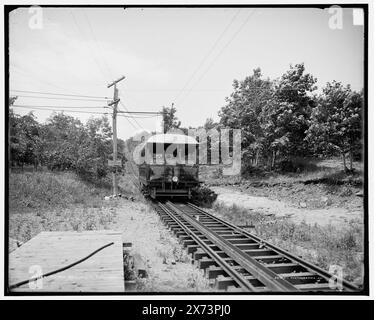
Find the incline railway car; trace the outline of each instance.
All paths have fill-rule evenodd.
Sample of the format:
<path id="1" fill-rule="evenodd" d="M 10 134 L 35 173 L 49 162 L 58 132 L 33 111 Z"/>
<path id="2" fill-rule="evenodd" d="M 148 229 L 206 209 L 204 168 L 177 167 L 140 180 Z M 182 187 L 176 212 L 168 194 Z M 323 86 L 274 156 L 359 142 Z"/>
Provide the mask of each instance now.
<path id="1" fill-rule="evenodd" d="M 198 166 L 195 161 L 198 142 L 192 137 L 180 134 L 157 134 L 150 137 L 146 142 L 141 154 L 145 157 L 145 162 L 139 166 L 139 176 L 140 184 L 144 193 L 150 196 L 154 199 L 162 197 L 185 197 L 191 199 L 191 190 L 199 185 L 198 172 Z"/>

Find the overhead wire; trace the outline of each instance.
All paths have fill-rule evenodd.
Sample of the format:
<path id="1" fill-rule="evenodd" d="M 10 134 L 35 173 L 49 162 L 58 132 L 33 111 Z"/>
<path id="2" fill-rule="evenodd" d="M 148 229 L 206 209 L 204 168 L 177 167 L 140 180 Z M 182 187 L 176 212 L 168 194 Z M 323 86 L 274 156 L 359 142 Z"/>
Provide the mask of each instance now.
<path id="1" fill-rule="evenodd" d="M 138 130 L 138 128 L 130 121 L 128 117 L 124 117 L 129 124 L 136 130 Z M 117 114 L 117 116 L 121 116 L 122 115 Z M 121 100 L 120 103 L 122 104 Z"/>
<path id="2" fill-rule="evenodd" d="M 66 100 L 83 101 L 102 101 L 101 99 L 97 99 L 81 98 L 75 98 L 57 97 L 49 97 L 39 96 L 21 95 L 17 95 L 17 97 L 28 98 L 40 99 L 57 100 Z"/>
<path id="3" fill-rule="evenodd" d="M 79 33 L 81 33 L 83 36 L 83 38 L 86 38 L 84 34 L 81 30 L 83 28 L 80 28 L 72 10 L 70 8 L 69 11 L 73 19 L 73 21 Z M 103 76 L 104 78 L 108 78 L 107 77 L 104 73 L 105 73 L 99 63 L 97 59 L 94 55 L 91 54 L 91 56 L 96 65 L 97 65 L 100 72 Z M 89 51 L 90 53 L 94 51 L 91 47 L 89 43 L 89 41 L 86 41 L 87 46 L 89 47 Z"/>
<path id="4" fill-rule="evenodd" d="M 68 94 L 55 93 L 47 92 L 33 91 L 21 90 L 17 90 L 13 89 L 9 91 L 11 91 L 15 92 L 32 93 L 38 94 L 53 95 L 62 96 L 77 97 L 94 98 L 110 100 L 110 98 L 108 97 L 92 96 L 86 95 Z"/>
<path id="5" fill-rule="evenodd" d="M 84 15 L 89 27 L 89 29 L 94 40 L 96 46 L 98 50 L 99 53 L 99 50 L 102 54 L 102 49 L 96 37 L 92 26 L 88 16 L 85 11 L 83 11 Z M 107 71 L 109 76 L 113 75 L 108 65 L 103 57 L 102 56 L 102 60 L 103 64 Z"/>
<path id="6" fill-rule="evenodd" d="M 31 106 L 17 105 L 13 105 L 9 107 L 11 108 L 14 107 L 19 108 L 32 109 L 30 110 L 40 111 L 44 110 L 51 111 L 55 111 L 68 112 L 77 113 L 96 114 L 103 114 L 101 115 L 109 114 L 108 112 L 104 112 L 86 111 L 68 110 L 66 110 L 70 107 L 62 107 L 65 109 L 57 108 L 53 108 L 38 106 Z"/>
<path id="7" fill-rule="evenodd" d="M 140 129 L 145 130 L 146 130 L 136 119 L 136 118 L 140 118 L 139 116 L 135 116 L 131 115 L 132 116 L 127 116 L 126 119 L 131 118 L 137 124 Z M 120 102 L 119 102 L 124 109 L 128 112 L 131 112 L 124 104 L 120 99 Z M 139 114 L 146 114 L 149 112 L 141 112 L 140 110 Z M 160 115 L 154 115 L 151 117 L 157 117 Z M 119 97 L 123 98 L 120 94 Z M 150 112 L 148 113 L 152 113 L 154 112 Z"/>
<path id="8" fill-rule="evenodd" d="M 103 106 L 64 106 L 58 105 L 60 106 L 44 105 L 45 106 L 39 105 L 15 105 L 13 106 L 24 107 L 29 107 L 46 108 L 63 108 L 80 109 L 97 109 L 107 108 L 109 107 Z"/>
<path id="9" fill-rule="evenodd" d="M 196 69 L 195 70 L 191 75 L 176 97 L 175 100 L 176 101 L 188 86 L 188 85 L 203 65 L 204 63 L 214 50 L 217 46 L 220 41 L 237 17 L 241 10 L 239 9 L 232 18 L 223 31 L 216 40 L 213 45 L 209 50 L 207 53 L 200 62 Z"/>
<path id="10" fill-rule="evenodd" d="M 158 115 L 142 116 L 124 115 L 126 114 L 118 114 L 118 116 L 125 117 L 135 118 L 142 119 L 146 119 L 158 117 Z"/>
<path id="11" fill-rule="evenodd" d="M 10 64 L 8 65 L 14 69 L 12 70 L 9 69 L 10 75 L 14 70 L 14 72 L 19 73 L 22 77 L 26 77 L 33 81 L 27 81 L 34 84 L 35 82 L 36 81 L 44 85 L 62 90 L 67 90 L 67 89 L 61 86 L 55 84 L 46 80 L 38 78 L 35 74 L 32 74 L 26 71 L 19 67 L 12 64 Z"/>
<path id="12" fill-rule="evenodd" d="M 180 104 L 183 102 L 192 90 L 202 79 L 208 72 L 227 47 L 230 45 L 235 38 L 240 32 L 248 22 L 256 10 L 254 8 L 254 10 L 250 12 L 250 13 L 245 20 L 240 26 L 237 30 L 232 36 L 227 43 L 226 43 L 215 57 L 208 66 L 198 79 L 190 88 L 185 94 L 183 98 L 179 103 Z"/>
<path id="13" fill-rule="evenodd" d="M 21 73 L 22 74 L 33 79 L 34 80 L 39 81 L 46 84 L 57 88 L 66 90 L 66 88 L 64 88 L 55 84 L 39 79 L 35 76 L 35 74 L 30 75 L 30 74 L 17 66 L 11 64 L 9 65 L 15 68 L 20 69 Z M 85 36 L 80 27 L 79 26 L 74 14 L 73 14 L 72 10 L 67 11 L 67 12 L 72 18 L 78 33 L 80 33 L 84 36 Z M 86 44 L 89 50 L 88 51 L 89 55 L 94 51 L 90 45 L 89 41 L 88 40 Z M 64 29 L 62 31 L 63 33 L 69 37 L 70 37 L 70 34 L 67 34 Z M 100 66 L 97 60 L 95 60 L 95 56 L 94 58 L 95 62 L 99 68 L 100 69 Z M 106 77 L 101 69 L 100 71 L 102 75 L 103 75 L 105 79 Z M 100 83 L 102 84 L 103 81 L 101 79 Z M 13 70 L 18 72 L 20 71 L 18 70 Z M 92 26 L 89 27 L 92 28 Z"/>
<path id="14" fill-rule="evenodd" d="M 138 128 L 130 121 L 129 121 L 128 117 L 124 117 L 131 126 L 136 130 L 138 130 Z"/>
<path id="15" fill-rule="evenodd" d="M 134 98 L 135 97 L 128 94 L 129 91 L 122 86 L 124 85 L 121 81 L 119 84 L 118 82 L 119 90 L 119 91 L 122 90 L 126 92 L 126 99 L 133 101 L 133 104 L 138 105 L 140 104 L 138 100 Z"/>
<path id="16" fill-rule="evenodd" d="M 133 119 L 133 120 L 137 125 L 139 128 L 144 130 L 144 128 L 139 123 L 133 116 L 132 116 L 127 117 Z M 120 101 L 121 106 L 127 111 L 129 111 L 124 104 Z"/>
<path id="17" fill-rule="evenodd" d="M 133 118 L 134 122 L 137 124 L 140 129 L 145 130 L 138 122 L 137 120 Z M 129 111 L 121 100 L 119 101 L 121 102 L 119 102 L 123 108 L 127 111 Z M 130 118 L 132 118 L 131 116 Z"/>

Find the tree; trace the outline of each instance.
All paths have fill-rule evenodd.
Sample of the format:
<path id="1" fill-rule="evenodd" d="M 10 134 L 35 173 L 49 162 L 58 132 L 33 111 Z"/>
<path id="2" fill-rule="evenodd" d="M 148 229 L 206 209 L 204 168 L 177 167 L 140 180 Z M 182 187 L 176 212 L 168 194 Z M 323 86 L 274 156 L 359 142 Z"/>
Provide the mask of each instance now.
<path id="1" fill-rule="evenodd" d="M 17 96 L 13 96 L 9 97 L 9 105 L 8 103 L 9 107 L 13 106 L 13 105 L 17 99 L 19 97 Z"/>
<path id="2" fill-rule="evenodd" d="M 273 83 L 268 79 L 263 79 L 260 68 L 253 69 L 253 75 L 246 77 L 243 81 L 233 80 L 233 86 L 234 92 L 226 99 L 227 105 L 223 107 L 219 113 L 220 119 L 220 124 L 225 127 L 232 128 L 237 128 L 242 130 L 242 141 L 243 159 L 245 162 L 250 161 L 257 165 L 259 161 L 260 155 L 266 148 L 264 148 L 264 126 L 263 119 L 264 110 L 270 107 L 274 94 Z M 268 155 L 262 154 L 266 157 Z"/>
<path id="3" fill-rule="evenodd" d="M 164 133 L 165 133 L 171 130 L 172 129 L 177 129 L 180 127 L 181 123 L 175 115 L 177 111 L 173 103 L 172 105 L 169 109 L 169 107 L 163 107 L 162 110 L 163 115 Z"/>
<path id="4" fill-rule="evenodd" d="M 43 131 L 44 149 L 44 162 L 47 163 L 49 168 L 53 170 L 56 169 L 60 170 L 71 169 L 76 169 L 79 162 L 83 148 L 87 147 L 86 142 L 87 133 L 81 121 L 70 116 L 66 115 L 62 112 L 58 113 L 53 113 L 46 123 Z"/>
<path id="5" fill-rule="evenodd" d="M 79 160 L 77 163 L 76 169 L 82 177 L 83 175 L 88 179 L 105 177 L 109 171 L 108 162 L 109 157 L 112 153 L 112 139 L 111 141 L 112 131 L 108 118 L 105 115 L 100 118 L 90 118 L 87 122 L 85 126 L 86 135 L 84 135 L 85 143 L 81 144 L 82 148 L 80 150 Z M 123 150 L 120 147 L 119 150 Z"/>
<path id="6" fill-rule="evenodd" d="M 334 81 L 327 84 L 318 100 L 318 104 L 314 107 L 305 139 L 308 143 L 312 144 L 315 152 L 323 153 L 331 153 L 338 152 L 342 157 L 344 171 L 347 171 L 346 160 L 346 154 L 349 153 L 350 164 L 349 169 L 353 171 L 353 156 L 356 151 L 362 148 L 361 144 L 362 130 L 361 128 L 362 118 L 363 94 L 352 91 L 349 85 L 345 87 L 339 82 Z"/>
<path id="7" fill-rule="evenodd" d="M 242 146 L 244 163 L 250 161 L 254 166 L 262 162 L 271 168 L 275 166 L 277 159 L 287 159 L 296 156 L 304 156 L 309 154 L 309 146 L 304 140 L 308 126 L 308 122 L 314 102 L 312 94 L 316 88 L 315 84 L 317 80 L 312 75 L 305 72 L 304 64 L 297 64 L 288 70 L 277 80 L 263 79 L 260 68 L 253 70 L 253 74 L 242 81 L 234 80 L 233 84 L 234 92 L 226 99 L 227 105 L 222 108 L 219 114 L 221 125 L 231 128 L 240 128 L 242 132 Z"/>
<path id="8" fill-rule="evenodd" d="M 204 126 L 203 126 L 206 131 L 210 130 L 214 128 L 218 128 L 219 126 L 219 124 L 215 122 L 214 121 L 212 118 L 207 118 L 205 123 Z"/>
<path id="9" fill-rule="evenodd" d="M 50 169 L 64 170 L 68 169 L 73 170 L 83 178 L 87 180 L 91 180 L 97 178 L 105 177 L 109 171 L 108 164 L 108 160 L 112 152 L 111 129 L 108 118 L 104 116 L 100 118 L 90 118 L 84 126 L 79 120 L 61 113 L 58 113 L 49 118 L 45 126 L 44 137 L 45 147 L 44 153 L 45 161 Z"/>
<path id="10" fill-rule="evenodd" d="M 21 166 L 25 164 L 33 164 L 36 166 L 40 163 L 45 165 L 52 170 L 74 170 L 80 177 L 90 180 L 105 177 L 109 171 L 108 160 L 111 156 L 112 152 L 112 132 L 108 118 L 104 116 L 100 118 L 90 118 L 84 125 L 80 120 L 62 113 L 53 113 L 44 124 L 40 124 L 36 119 L 32 113 L 22 116 L 15 114 L 11 108 L 9 113 L 10 127 L 10 160 L 12 164 L 17 163 Z M 118 143 L 119 156 L 124 153 L 124 142 L 119 138 Z"/>
<path id="11" fill-rule="evenodd" d="M 22 167 L 26 164 L 32 164 L 36 169 L 39 162 L 38 152 L 41 144 L 40 133 L 40 126 L 32 112 L 29 113 L 23 116 L 16 115 L 12 109 L 10 109 L 9 116 L 9 134 L 10 156 L 11 165 L 17 164 Z"/>
<path id="12" fill-rule="evenodd" d="M 312 92 L 318 88 L 315 85 L 317 79 L 310 74 L 306 73 L 304 63 L 293 66 L 291 65 L 289 70 L 282 75 L 281 79 L 277 82 L 275 92 L 275 104 L 270 116 L 275 123 L 277 130 L 277 135 L 276 139 L 279 139 L 277 145 L 282 147 L 284 156 L 303 156 L 308 155 L 309 147 L 305 142 L 306 131 L 308 128 L 308 121 L 310 117 L 313 104 Z"/>

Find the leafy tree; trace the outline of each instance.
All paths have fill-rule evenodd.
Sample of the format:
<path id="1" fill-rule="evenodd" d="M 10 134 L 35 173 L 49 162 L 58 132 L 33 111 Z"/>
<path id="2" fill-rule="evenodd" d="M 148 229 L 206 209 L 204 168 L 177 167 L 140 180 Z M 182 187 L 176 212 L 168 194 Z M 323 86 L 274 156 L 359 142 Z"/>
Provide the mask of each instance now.
<path id="1" fill-rule="evenodd" d="M 339 82 L 334 81 L 327 84 L 318 100 L 318 104 L 313 109 L 307 132 L 306 141 L 314 146 L 313 148 L 316 153 L 332 153 L 336 152 L 340 153 L 342 157 L 344 170 L 347 171 L 346 162 L 346 154 L 349 153 L 350 164 L 349 169 L 353 170 L 353 154 L 361 149 L 362 126 L 362 116 L 363 96 L 362 92 L 360 93 L 352 91 L 349 85 L 345 87 Z"/>
<path id="2" fill-rule="evenodd" d="M 112 142 L 111 138 L 112 134 L 108 118 L 104 116 L 100 118 L 90 118 L 85 125 L 85 129 L 86 135 L 84 135 L 85 143 L 81 145 L 79 159 L 76 169 L 81 175 L 84 175 L 88 178 L 100 178 L 106 176 L 109 171 L 108 164 L 108 156 L 112 154 Z"/>
<path id="3" fill-rule="evenodd" d="M 13 96 L 9 97 L 9 104 L 8 102 L 9 107 L 13 106 L 13 104 L 14 104 L 18 97 L 16 96 Z"/>
<path id="4" fill-rule="evenodd" d="M 203 127 L 204 127 L 204 129 L 208 131 L 209 130 L 214 129 L 212 128 L 217 128 L 217 129 L 219 128 L 219 124 L 215 122 L 214 121 L 212 118 L 207 118 L 205 123 Z"/>
<path id="5" fill-rule="evenodd" d="M 79 163 L 81 149 L 86 147 L 85 140 L 87 133 L 85 132 L 83 124 L 79 120 L 60 112 L 62 113 L 53 113 L 51 117 L 48 119 L 43 131 L 44 147 L 44 160 L 50 169 L 56 169 L 60 170 L 71 169 L 76 169 Z"/>
<path id="6" fill-rule="evenodd" d="M 219 112 L 221 127 L 240 128 L 242 132 L 242 152 L 243 164 L 259 165 L 261 162 L 272 169 L 281 161 L 287 163 L 300 156 L 313 156 L 329 155 L 338 152 L 342 155 L 344 165 L 346 169 L 346 155 L 349 154 L 351 171 L 354 156 L 359 154 L 362 148 L 362 116 L 363 94 L 351 90 L 349 86 L 345 87 L 335 81 L 328 84 L 320 95 L 315 94 L 317 79 L 305 71 L 305 65 L 301 63 L 290 67 L 279 79 L 272 81 L 268 79 L 263 79 L 259 68 L 254 70 L 252 75 L 246 77 L 243 81 L 233 80 L 233 92 L 226 100 L 227 104 Z M 212 127 L 212 122 L 207 120 L 206 127 Z"/>
<path id="7" fill-rule="evenodd" d="M 257 117 L 258 121 L 258 128 L 260 128 L 260 133 L 245 152 L 251 156 L 255 155 L 254 164 L 258 164 L 260 155 L 263 157 L 266 163 L 270 168 L 274 168 L 277 159 L 289 159 L 295 156 L 304 156 L 309 154 L 309 147 L 304 140 L 312 107 L 314 104 L 312 93 L 316 88 L 315 84 L 316 79 L 309 74 L 306 74 L 304 64 L 298 64 L 292 67 L 286 72 L 277 81 L 273 81 L 268 94 L 263 102 L 263 106 Z"/>
<path id="8" fill-rule="evenodd" d="M 163 115 L 164 133 L 165 133 L 173 129 L 177 129 L 180 127 L 181 123 L 175 115 L 177 111 L 173 104 L 172 105 L 169 109 L 169 107 L 163 107 L 162 110 Z"/>
<path id="9" fill-rule="evenodd" d="M 261 122 L 264 112 L 271 104 L 274 94 L 273 83 L 268 79 L 263 79 L 260 68 L 253 70 L 253 75 L 246 77 L 243 81 L 233 80 L 233 86 L 234 92 L 226 99 L 227 105 L 221 109 L 219 113 L 220 119 L 220 124 L 225 127 L 232 128 L 238 128 L 242 130 L 242 141 L 243 159 L 245 162 L 250 161 L 257 164 L 259 160 L 260 155 L 264 149 L 265 140 L 264 137 L 264 123 Z"/>
<path id="10" fill-rule="evenodd" d="M 109 171 L 107 163 L 109 158 L 112 153 L 111 128 L 107 117 L 97 118 L 90 118 L 84 126 L 78 119 L 60 113 L 54 115 L 47 121 L 45 138 L 46 148 L 45 156 L 47 157 L 46 161 L 51 169 L 57 169 L 61 170 L 70 169 L 74 170 L 82 177 L 89 180 L 106 176 Z"/>
<path id="11" fill-rule="evenodd" d="M 73 170 L 83 178 L 90 180 L 105 177 L 109 171 L 108 162 L 112 154 L 112 131 L 108 118 L 104 116 L 100 118 L 90 118 L 84 125 L 80 120 L 62 113 L 53 113 L 44 124 L 39 124 L 32 113 L 22 116 L 15 114 L 11 108 L 9 113 L 10 127 L 10 161 L 19 165 L 30 164 L 38 165 L 40 163 L 47 166 L 50 170 Z M 124 141 L 118 138 L 118 154 L 121 158 L 124 154 Z"/>
<path id="12" fill-rule="evenodd" d="M 275 88 L 275 93 L 274 106 L 267 115 L 274 122 L 276 135 L 272 145 L 277 149 L 282 152 L 284 156 L 303 156 L 308 155 L 309 147 L 305 142 L 306 131 L 309 126 L 308 122 L 314 102 L 313 101 L 312 92 L 318 88 L 315 85 L 317 79 L 310 74 L 305 73 L 305 69 L 304 64 L 297 64 L 294 66 L 291 65 L 289 70 L 283 74 L 279 81 L 277 81 Z"/>
<path id="13" fill-rule="evenodd" d="M 10 156 L 10 160 L 13 166 L 16 163 L 23 167 L 24 164 L 32 164 L 36 168 L 39 162 L 38 150 L 39 150 L 41 144 L 40 133 L 40 125 L 36 120 L 32 112 L 29 113 L 23 116 L 16 115 L 12 109 L 10 109 L 9 116 L 9 134 Z"/>

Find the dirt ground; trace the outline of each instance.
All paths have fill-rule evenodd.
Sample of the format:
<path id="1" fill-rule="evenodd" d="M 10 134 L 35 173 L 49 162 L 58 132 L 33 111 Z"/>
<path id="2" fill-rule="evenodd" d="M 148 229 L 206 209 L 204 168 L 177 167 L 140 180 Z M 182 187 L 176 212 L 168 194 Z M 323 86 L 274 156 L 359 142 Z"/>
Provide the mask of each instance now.
<path id="1" fill-rule="evenodd" d="M 146 292 L 184 292 L 189 291 L 194 292 L 211 291 L 209 284 L 202 271 L 192 264 L 190 258 L 177 239 L 164 225 L 155 211 L 147 204 L 137 200 L 133 201 L 127 200 L 120 200 L 116 209 L 116 215 L 110 227 L 111 229 L 121 231 L 123 235 L 123 241 L 132 243 L 131 255 L 138 254 L 145 263 L 147 269 L 148 277 L 136 280 L 136 286 L 135 291 Z"/>
<path id="2" fill-rule="evenodd" d="M 227 206 L 238 205 L 236 206 L 268 215 L 274 215 L 278 217 L 287 217 L 292 221 L 298 223 L 303 221 L 310 224 L 326 225 L 331 224 L 335 226 L 342 227 L 350 220 L 357 220 L 363 222 L 363 211 L 362 206 L 357 206 L 355 210 L 351 210 L 341 207 L 331 207 L 323 209 L 313 209 L 296 207 L 282 201 L 270 199 L 268 197 L 254 196 L 233 188 L 227 187 L 211 187 L 218 195 L 216 202 Z"/>

